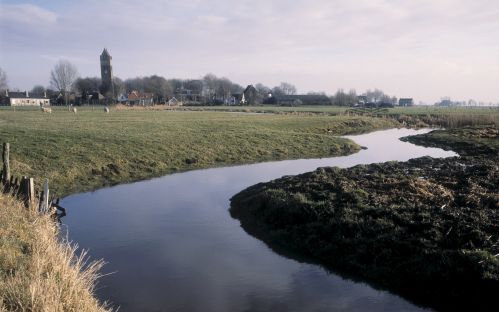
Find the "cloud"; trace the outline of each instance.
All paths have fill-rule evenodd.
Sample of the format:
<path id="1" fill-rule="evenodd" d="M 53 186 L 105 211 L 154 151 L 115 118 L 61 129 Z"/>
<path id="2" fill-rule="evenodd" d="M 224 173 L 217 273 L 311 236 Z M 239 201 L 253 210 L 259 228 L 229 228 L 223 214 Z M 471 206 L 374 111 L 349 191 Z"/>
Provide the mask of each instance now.
<path id="1" fill-rule="evenodd" d="M 23 51 L 33 59 L 51 61 L 59 55 L 65 55 L 78 66 L 82 75 L 98 76 L 98 55 L 104 46 L 110 50 L 115 64 L 115 73 L 123 78 L 153 74 L 159 74 L 168 77 L 198 77 L 208 72 L 237 78 L 241 84 L 261 82 L 271 85 L 284 80 L 296 84 L 301 91 L 320 89 L 332 93 L 339 87 L 363 89 L 381 87 L 391 94 L 412 93 L 411 88 L 402 86 L 401 78 L 421 88 L 414 90 L 415 96 L 428 101 L 439 99 L 441 90 L 431 85 L 444 85 L 458 96 L 478 97 L 499 101 L 499 90 L 488 83 L 498 77 L 499 33 L 499 3 L 495 0 L 422 0 L 416 1 L 394 0 L 236 0 L 150 0 L 139 3 L 131 0 L 83 0 L 72 2 L 63 1 L 48 8 L 45 3 L 2 5 L 0 19 L 1 62 L 14 64 L 20 61 L 19 51 Z M 466 92 L 453 88 L 449 76 L 462 85 L 467 85 Z M 8 72 L 17 69 L 13 65 Z"/>
<path id="2" fill-rule="evenodd" d="M 11 23 L 20 24 L 39 25 L 52 24 L 56 23 L 57 15 L 53 12 L 34 5 L 29 4 L 7 5 L 2 4 L 0 12 L 0 19 L 3 23 L 7 24 Z"/>

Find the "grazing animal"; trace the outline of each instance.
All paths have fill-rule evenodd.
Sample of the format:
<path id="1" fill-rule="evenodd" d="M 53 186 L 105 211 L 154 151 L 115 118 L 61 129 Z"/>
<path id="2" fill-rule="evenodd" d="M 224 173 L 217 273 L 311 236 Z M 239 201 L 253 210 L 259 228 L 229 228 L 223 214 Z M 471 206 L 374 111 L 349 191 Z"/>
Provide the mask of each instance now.
<path id="1" fill-rule="evenodd" d="M 41 107 L 42 112 L 45 113 L 52 113 L 52 111 L 50 107 Z"/>
<path id="2" fill-rule="evenodd" d="M 75 115 L 77 112 L 77 111 L 76 107 L 72 107 L 71 110 Z"/>
<path id="3" fill-rule="evenodd" d="M 107 107 L 105 107 L 104 110 L 105 113 L 109 113 L 109 108 Z"/>

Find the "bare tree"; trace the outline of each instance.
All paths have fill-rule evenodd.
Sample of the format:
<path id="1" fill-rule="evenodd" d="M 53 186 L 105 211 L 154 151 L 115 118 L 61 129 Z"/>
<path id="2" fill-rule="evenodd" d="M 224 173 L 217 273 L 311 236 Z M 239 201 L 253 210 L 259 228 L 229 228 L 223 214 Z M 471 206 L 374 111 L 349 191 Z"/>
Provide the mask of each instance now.
<path id="1" fill-rule="evenodd" d="M 73 64 L 68 61 L 64 60 L 60 60 L 54 67 L 55 68 L 51 71 L 50 82 L 51 86 L 64 94 L 66 104 L 68 104 L 68 100 L 69 92 L 72 89 L 75 82 L 78 77 L 78 72 L 76 68 Z"/>
<path id="2" fill-rule="evenodd" d="M 268 98 L 269 94 L 273 93 L 272 92 L 272 90 L 268 87 L 264 85 L 261 83 L 257 83 L 255 86 L 256 89 L 259 94 L 260 98 L 261 98 L 264 100 Z"/>
<path id="3" fill-rule="evenodd" d="M 8 81 L 7 76 L 5 72 L 1 67 L 0 69 L 0 91 L 3 91 L 8 89 Z"/>
<path id="4" fill-rule="evenodd" d="M 118 77 L 113 77 L 114 92 L 114 96 L 115 100 L 119 96 L 125 92 L 125 84 L 123 80 Z"/>
<path id="5" fill-rule="evenodd" d="M 297 93 L 297 90 L 295 86 L 289 83 L 285 82 L 281 82 L 280 86 L 279 86 L 281 90 L 282 90 L 284 94 L 289 95 L 293 95 Z"/>
<path id="6" fill-rule="evenodd" d="M 281 82 L 279 86 L 274 87 L 272 90 L 272 94 L 275 95 L 279 96 L 280 95 L 293 95 L 297 93 L 297 90 L 295 86 L 289 83 L 285 82 Z"/>

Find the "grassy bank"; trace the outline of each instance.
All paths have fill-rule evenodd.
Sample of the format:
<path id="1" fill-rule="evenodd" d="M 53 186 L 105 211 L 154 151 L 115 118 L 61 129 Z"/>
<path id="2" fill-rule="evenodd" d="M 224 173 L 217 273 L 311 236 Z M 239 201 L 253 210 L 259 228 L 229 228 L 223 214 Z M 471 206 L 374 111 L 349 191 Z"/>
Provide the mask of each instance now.
<path id="1" fill-rule="evenodd" d="M 0 109 L 0 141 L 11 143 L 12 172 L 37 178 L 49 178 L 53 190 L 60 195 L 126 182 L 139 180 L 184 170 L 273 160 L 341 155 L 356 152 L 360 148 L 351 141 L 336 136 L 346 134 L 358 133 L 398 126 L 394 120 L 357 116 L 302 116 L 267 114 L 263 115 L 237 114 L 210 112 L 185 112 L 112 110 L 110 114 L 104 114 L 102 109 L 96 110 L 81 108 L 74 114 L 63 108 L 55 108 L 52 114 L 44 114 L 36 110 Z"/>
<path id="2" fill-rule="evenodd" d="M 75 256 L 74 252 L 75 248 L 66 243 L 58 243 L 56 224 L 46 215 L 42 216 L 26 210 L 22 204 L 11 197 L 0 192 L 0 311 L 108 311 L 92 295 L 98 268 L 102 267 L 100 262 L 90 264 L 85 262 L 83 258 Z"/>
<path id="3" fill-rule="evenodd" d="M 234 196 L 231 211 L 232 216 L 241 220 L 244 229 L 274 247 L 288 249 L 311 257 L 333 269 L 398 293 L 416 302 L 443 310 L 468 309 L 490 311 L 495 304 L 495 295 L 499 290 L 499 196 L 497 189 L 499 182 L 499 131 L 494 126 L 440 131 L 409 138 L 413 142 L 449 148 L 467 156 L 444 159 L 420 158 L 403 163 L 395 162 L 354 167 L 350 169 L 321 168 L 313 172 L 256 185 Z"/>
<path id="4" fill-rule="evenodd" d="M 453 128 L 488 124 L 498 126 L 499 124 L 499 108 L 479 107 L 441 107 L 425 106 L 382 108 L 357 108 L 330 106 L 264 106 L 206 106 L 182 107 L 181 110 L 192 111 L 216 111 L 235 112 L 258 113 L 288 114 L 295 115 L 331 115 L 335 116 L 340 115 L 352 116 L 353 115 L 386 118 L 394 119 L 403 124 L 410 127 L 424 127 L 433 126 L 449 128 Z"/>

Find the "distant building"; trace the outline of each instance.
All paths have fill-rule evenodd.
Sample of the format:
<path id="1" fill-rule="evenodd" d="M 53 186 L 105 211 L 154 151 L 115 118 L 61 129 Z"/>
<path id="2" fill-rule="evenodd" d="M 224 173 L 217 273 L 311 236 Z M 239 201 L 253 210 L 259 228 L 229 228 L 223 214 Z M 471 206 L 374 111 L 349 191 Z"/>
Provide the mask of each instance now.
<path id="1" fill-rule="evenodd" d="M 7 89 L 2 97 L 1 104 L 5 106 L 46 106 L 50 105 L 50 100 L 45 93 L 41 94 L 37 93 L 31 93 L 27 91 L 23 92 L 9 92 Z"/>
<path id="2" fill-rule="evenodd" d="M 131 105 L 143 105 L 141 106 L 148 105 L 153 105 L 154 103 L 153 96 L 155 95 L 152 93 L 141 93 L 137 91 L 133 91 L 128 94 L 126 104 Z"/>
<path id="3" fill-rule="evenodd" d="M 112 62 L 112 58 L 106 48 L 105 48 L 100 56 L 101 78 L 102 82 L 101 87 L 101 93 L 105 95 L 109 94 L 113 95 L 114 93 L 113 74 L 111 60 Z"/>
<path id="4" fill-rule="evenodd" d="M 260 104 L 261 102 L 259 99 L 259 95 L 257 90 L 256 89 L 253 85 L 248 85 L 241 95 L 241 98 L 240 103 L 243 104 L 251 105 Z"/>
<path id="5" fill-rule="evenodd" d="M 94 105 L 101 104 L 105 104 L 105 98 L 100 92 L 96 91 L 91 91 L 93 92 L 84 92 L 81 96 L 81 104 L 90 104 Z"/>
<path id="6" fill-rule="evenodd" d="M 401 106 L 413 106 L 414 103 L 412 98 L 400 98 L 398 102 L 398 105 Z"/>
<path id="7" fill-rule="evenodd" d="M 273 95 L 265 100 L 265 104 L 271 104 L 291 106 L 302 105 L 331 105 L 331 100 L 328 96 L 319 94 L 308 94 L 306 95 Z"/>
<path id="8" fill-rule="evenodd" d="M 128 99 L 127 97 L 128 96 L 124 94 L 120 94 L 117 98 L 117 102 L 121 104 L 126 104 Z"/>
<path id="9" fill-rule="evenodd" d="M 189 89 L 182 86 L 176 90 L 175 89 L 174 96 L 174 97 L 178 99 L 178 101 L 184 104 L 189 105 L 200 105 L 205 100 L 203 94 L 202 96 L 199 90 L 201 89 L 195 84 L 199 81 L 195 80 L 190 80 L 189 84 L 197 88 L 193 89 Z"/>
<path id="10" fill-rule="evenodd" d="M 358 96 L 357 97 L 357 102 L 355 106 L 363 106 L 369 102 L 368 99 L 369 98 L 365 95 L 360 95 Z"/>
<path id="11" fill-rule="evenodd" d="M 452 102 L 450 98 L 443 98 L 441 101 L 435 104 L 437 106 L 441 106 L 446 107 L 453 106 L 456 104 Z"/>
<path id="12" fill-rule="evenodd" d="M 170 99 L 167 102 L 168 106 L 177 106 L 182 105 L 182 102 L 181 102 L 174 97 Z"/>

